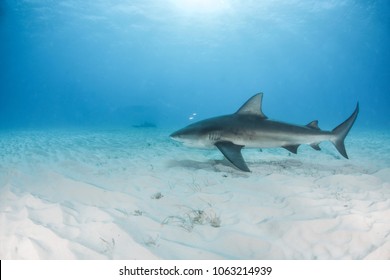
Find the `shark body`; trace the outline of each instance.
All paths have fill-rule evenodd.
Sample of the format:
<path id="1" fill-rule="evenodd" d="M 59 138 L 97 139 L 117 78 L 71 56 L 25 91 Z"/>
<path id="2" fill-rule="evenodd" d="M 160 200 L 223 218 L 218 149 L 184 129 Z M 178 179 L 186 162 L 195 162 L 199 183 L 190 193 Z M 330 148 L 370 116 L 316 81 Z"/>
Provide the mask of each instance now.
<path id="1" fill-rule="evenodd" d="M 320 150 L 319 143 L 324 141 L 328 141 L 332 142 L 343 157 L 348 158 L 345 148 L 344 140 L 350 130 L 356 119 L 359 111 L 359 103 L 350 117 L 331 131 L 324 131 L 319 128 L 317 119 L 304 126 L 295 125 L 268 119 L 262 111 L 262 101 L 263 93 L 258 93 L 252 97 L 233 114 L 216 117 L 197 122 L 175 132 L 170 135 L 171 138 L 188 146 L 196 147 L 211 148 L 215 147 L 219 149 L 226 158 L 237 168 L 246 172 L 251 172 L 241 154 L 241 148 L 265 148 L 282 147 L 295 154 L 300 144 L 308 144 L 316 150 Z"/>

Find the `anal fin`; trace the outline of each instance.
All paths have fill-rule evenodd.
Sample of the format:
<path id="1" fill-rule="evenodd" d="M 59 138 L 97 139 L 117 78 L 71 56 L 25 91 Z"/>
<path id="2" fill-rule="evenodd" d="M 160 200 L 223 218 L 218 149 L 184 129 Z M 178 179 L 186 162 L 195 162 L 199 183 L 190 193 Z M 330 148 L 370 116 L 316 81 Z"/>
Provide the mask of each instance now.
<path id="1" fill-rule="evenodd" d="M 283 146 L 283 148 L 284 148 L 292 153 L 297 154 L 297 152 L 299 145 L 286 145 L 288 146 Z"/>
<path id="2" fill-rule="evenodd" d="M 237 145 L 231 142 L 227 141 L 222 141 L 215 143 L 215 145 L 229 161 L 230 162 L 236 167 L 241 170 L 246 172 L 250 172 L 250 171 L 243 158 L 241 153 L 241 149 L 245 146 L 239 145 Z"/>
<path id="3" fill-rule="evenodd" d="M 321 149 L 319 146 L 319 143 L 313 143 L 309 145 L 314 149 L 318 151 L 322 150 Z"/>

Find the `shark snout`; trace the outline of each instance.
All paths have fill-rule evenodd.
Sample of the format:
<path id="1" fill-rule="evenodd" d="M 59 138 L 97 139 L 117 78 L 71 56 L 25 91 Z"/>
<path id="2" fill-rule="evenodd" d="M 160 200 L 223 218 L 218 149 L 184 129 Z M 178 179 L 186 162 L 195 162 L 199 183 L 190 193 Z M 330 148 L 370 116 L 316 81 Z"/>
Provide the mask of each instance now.
<path id="1" fill-rule="evenodd" d="M 170 137 L 170 138 L 174 140 L 179 141 L 180 137 L 180 133 L 177 131 L 175 132 L 174 132 L 168 136 Z"/>
<path id="2" fill-rule="evenodd" d="M 170 138 L 171 138 L 178 141 L 181 139 L 183 139 L 187 138 L 191 135 L 191 131 L 190 131 L 186 128 L 182 128 L 184 129 L 180 129 L 176 131 L 171 134 L 170 133 Z"/>
<path id="3" fill-rule="evenodd" d="M 176 141 L 184 143 L 192 142 L 193 140 L 193 135 L 190 133 L 185 129 L 181 129 L 177 131 L 176 131 L 171 134 L 170 133 L 170 138 Z"/>
<path id="4" fill-rule="evenodd" d="M 172 139 L 173 139 L 177 138 L 177 134 L 175 131 L 174 133 L 172 133 L 168 136 Z"/>

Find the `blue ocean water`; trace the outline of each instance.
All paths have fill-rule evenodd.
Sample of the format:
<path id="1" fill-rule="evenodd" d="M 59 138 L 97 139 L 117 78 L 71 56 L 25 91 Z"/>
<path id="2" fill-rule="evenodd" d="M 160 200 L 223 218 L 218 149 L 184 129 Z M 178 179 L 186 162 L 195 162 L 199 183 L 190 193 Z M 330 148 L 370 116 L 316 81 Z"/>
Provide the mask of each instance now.
<path id="1" fill-rule="evenodd" d="M 390 1 L 325 0 L 5 0 L 0 0 L 0 259 L 329 259 L 390 259 L 390 227 L 388 220 L 390 210 L 390 66 Z M 242 149 L 242 156 L 251 172 L 244 172 L 237 149 L 222 140 L 218 143 L 224 155 L 217 149 L 190 149 L 169 138 L 170 133 L 198 120 L 234 112 L 249 98 L 259 92 L 264 92 L 263 111 L 269 118 L 295 124 L 306 124 L 317 119 L 321 129 L 331 130 L 350 116 L 359 101 L 360 114 L 345 142 L 349 160 L 343 158 L 330 141 L 322 141 L 320 153 L 308 145 L 300 145 L 298 155 L 294 155 L 294 145 L 286 148 Z M 239 170 L 224 157 L 230 146 L 230 154 Z"/>
<path id="2" fill-rule="evenodd" d="M 390 1 L 331 0 L 319 1 L 288 0 L 270 1 L 208 0 L 136 0 L 132 1 L 120 0 L 1 0 L 0 8 L 0 128 L 96 127 L 117 126 L 126 127 L 147 122 L 163 127 L 178 128 L 194 120 L 233 112 L 252 95 L 264 91 L 263 111 L 271 118 L 299 124 L 304 124 L 314 119 L 320 119 L 320 127 L 331 129 L 351 114 L 357 102 L 361 103 L 361 113 L 355 127 L 363 129 L 388 129 L 390 122 L 389 106 L 390 101 Z"/>

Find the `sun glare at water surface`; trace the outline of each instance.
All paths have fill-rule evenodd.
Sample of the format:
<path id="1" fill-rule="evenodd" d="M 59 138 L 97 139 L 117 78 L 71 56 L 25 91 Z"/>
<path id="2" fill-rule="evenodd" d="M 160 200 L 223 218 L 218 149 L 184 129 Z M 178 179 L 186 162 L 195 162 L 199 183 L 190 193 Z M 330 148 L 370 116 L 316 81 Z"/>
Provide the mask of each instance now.
<path id="1" fill-rule="evenodd" d="M 189 14 L 194 13 L 213 14 L 217 14 L 222 12 L 226 10 L 230 7 L 228 1 L 220 0 L 171 0 L 172 3 L 174 7 L 178 9 L 180 12 Z"/>

